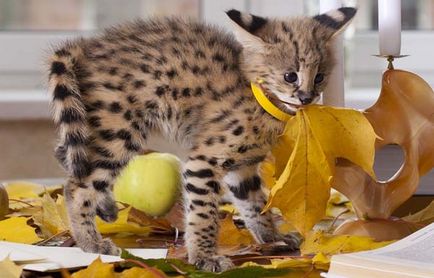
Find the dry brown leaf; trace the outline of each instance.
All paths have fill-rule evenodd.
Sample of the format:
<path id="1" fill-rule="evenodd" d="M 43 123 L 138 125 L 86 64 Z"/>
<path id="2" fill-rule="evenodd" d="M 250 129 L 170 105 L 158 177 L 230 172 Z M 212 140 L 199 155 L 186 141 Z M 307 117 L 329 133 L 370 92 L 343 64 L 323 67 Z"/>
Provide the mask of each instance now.
<path id="1" fill-rule="evenodd" d="M 432 201 L 427 207 L 414 214 L 404 217 L 402 219 L 409 222 L 413 222 L 427 225 L 433 223 L 434 221 L 434 201 Z"/>

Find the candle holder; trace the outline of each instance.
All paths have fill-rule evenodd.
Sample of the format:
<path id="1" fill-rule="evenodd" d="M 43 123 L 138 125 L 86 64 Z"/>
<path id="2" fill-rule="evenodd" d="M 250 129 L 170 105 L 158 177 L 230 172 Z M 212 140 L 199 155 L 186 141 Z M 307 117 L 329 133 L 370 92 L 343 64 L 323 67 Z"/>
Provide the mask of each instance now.
<path id="1" fill-rule="evenodd" d="M 349 234 L 370 236 L 379 241 L 402 238 L 420 228 L 415 224 L 391 217 L 392 213 L 415 193 L 419 185 L 420 176 L 430 171 L 434 166 L 434 145 L 431 140 L 434 136 L 434 93 L 431 87 L 422 78 L 411 72 L 394 69 L 392 63 L 395 58 L 403 57 L 386 56 L 389 62 L 388 69 L 383 73 L 381 93 L 376 103 L 363 112 L 372 125 L 379 137 L 376 143 L 376 151 L 387 145 L 394 144 L 401 146 L 405 154 L 404 163 L 395 175 L 387 181 L 380 181 L 370 176 L 358 166 L 347 160 L 341 159 L 337 161 L 336 173 L 332 181 L 332 186 L 351 200 L 358 219 L 350 220 L 344 223 L 335 230 L 335 234 Z"/>
<path id="2" fill-rule="evenodd" d="M 400 58 L 407 57 L 410 55 L 383 55 L 375 54 L 377 55 L 373 55 L 373 56 L 381 58 L 386 58 L 388 62 L 388 64 L 387 68 L 390 70 L 394 69 L 393 62 L 395 59 Z"/>

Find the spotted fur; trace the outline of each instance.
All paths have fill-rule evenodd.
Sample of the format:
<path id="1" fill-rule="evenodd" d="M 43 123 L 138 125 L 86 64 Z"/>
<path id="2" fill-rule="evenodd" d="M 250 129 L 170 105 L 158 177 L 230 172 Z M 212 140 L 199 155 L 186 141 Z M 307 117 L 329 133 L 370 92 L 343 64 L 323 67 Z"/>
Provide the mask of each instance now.
<path id="1" fill-rule="evenodd" d="M 111 192 L 115 178 L 129 160 L 146 149 L 146 142 L 150 134 L 157 132 L 178 143 L 190 153 L 183 169 L 186 214 L 186 244 L 190 262 L 206 270 L 221 271 L 231 267 L 230 259 L 216 255 L 216 237 L 218 230 L 218 203 L 223 192 L 230 194 L 247 226 L 260 244 L 278 240 L 270 216 L 261 212 L 265 199 L 257 169 L 283 128 L 284 123 L 278 121 L 264 111 L 255 100 L 248 84 L 261 78 L 264 90 L 274 103 L 292 114 L 299 105 L 315 101 L 325 84 L 333 63 L 333 53 L 329 46 L 331 38 L 354 16 L 355 9 L 343 8 L 324 15 L 283 20 L 269 19 L 246 14 L 233 10 L 226 12 L 234 24 L 235 37 L 215 27 L 201 23 L 174 18 L 168 18 L 149 21 L 138 21 L 110 29 L 95 37 L 75 40 L 64 44 L 54 53 L 50 61 L 49 87 L 52 97 L 53 118 L 59 130 L 59 143 L 55 154 L 69 175 L 65 191 L 72 232 L 77 244 L 85 251 L 107 254 L 119 254 L 119 249 L 108 239 L 103 239 L 96 229 L 94 219 L 96 215 L 109 222 L 117 218 L 117 208 Z M 297 240 L 291 237 L 288 241 L 292 248 L 297 248 Z"/>

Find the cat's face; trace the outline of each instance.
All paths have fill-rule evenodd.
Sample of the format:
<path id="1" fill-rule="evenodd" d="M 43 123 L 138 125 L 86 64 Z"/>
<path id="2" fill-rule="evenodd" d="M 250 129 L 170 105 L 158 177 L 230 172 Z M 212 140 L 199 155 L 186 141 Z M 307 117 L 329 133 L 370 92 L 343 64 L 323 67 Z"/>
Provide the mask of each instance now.
<path id="1" fill-rule="evenodd" d="M 313 17 L 302 17 L 286 20 L 272 20 L 246 14 L 234 10 L 228 11 L 228 16 L 235 22 L 234 29 L 237 39 L 243 46 L 241 69 L 250 81 L 259 83 L 271 101 L 276 105 L 287 112 L 294 114 L 300 106 L 317 102 L 326 85 L 334 64 L 334 55 L 331 42 L 334 36 L 342 30 L 354 16 L 356 11 L 354 8 L 343 8 Z"/>

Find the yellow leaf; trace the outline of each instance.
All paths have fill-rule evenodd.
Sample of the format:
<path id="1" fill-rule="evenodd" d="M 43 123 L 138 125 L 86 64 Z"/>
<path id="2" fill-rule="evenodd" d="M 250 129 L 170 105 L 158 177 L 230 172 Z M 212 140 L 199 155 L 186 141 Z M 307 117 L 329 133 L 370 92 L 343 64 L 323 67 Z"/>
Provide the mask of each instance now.
<path id="1" fill-rule="evenodd" d="M 22 269 L 23 267 L 17 265 L 8 258 L 7 258 L 2 261 L 0 261 L 0 269 L 1 277 L 4 278 L 19 278 L 21 277 Z"/>
<path id="2" fill-rule="evenodd" d="M 22 243 L 32 244 L 41 240 L 35 233 L 35 229 L 28 225 L 27 224 L 27 220 L 30 218 L 22 217 L 12 217 L 7 219 L 0 221 L 0 240 Z"/>
<path id="3" fill-rule="evenodd" d="M 377 137 L 371 125 L 362 113 L 356 110 L 340 109 L 322 106 L 309 106 L 301 110 L 288 121 L 283 134 L 272 151 L 275 161 L 274 167 L 266 164 L 261 169 L 267 180 L 271 180 L 270 176 L 274 176 L 276 181 L 271 189 L 269 199 L 265 209 L 273 207 L 279 208 L 285 218 L 292 223 L 301 234 L 306 235 L 315 224 L 324 217 L 328 198 L 330 193 L 330 181 L 335 169 L 335 159 L 341 156 L 359 165 L 373 176 L 374 146 Z"/>
<path id="4" fill-rule="evenodd" d="M 45 191 L 42 185 L 21 181 L 16 181 L 18 182 L 14 182 L 8 183 L 6 185 L 6 189 L 10 198 L 13 199 L 17 199 L 36 198 Z"/>
<path id="5" fill-rule="evenodd" d="M 232 204 L 223 204 L 225 205 L 220 205 L 219 207 L 219 211 L 226 212 L 230 214 L 232 214 L 232 215 L 237 213 L 237 211 L 236 207 Z"/>
<path id="6" fill-rule="evenodd" d="M 250 233 L 247 229 L 238 229 L 233 222 L 232 215 L 228 214 L 223 220 L 221 220 L 219 232 L 218 237 L 218 245 L 223 246 L 231 246 L 248 245 L 256 243 Z"/>
<path id="7" fill-rule="evenodd" d="M 151 228 L 146 226 L 142 226 L 136 223 L 128 221 L 128 216 L 132 207 L 129 207 L 120 211 L 119 210 L 118 218 L 114 223 L 110 223 L 105 222 L 98 217 L 96 217 L 96 224 L 99 231 L 103 234 L 128 233 L 146 235 L 151 231 Z"/>
<path id="8" fill-rule="evenodd" d="M 432 201 L 427 207 L 412 215 L 407 216 L 402 218 L 404 219 L 403 220 L 411 222 L 421 223 L 423 224 L 427 224 L 427 225 L 434 222 L 434 201 Z"/>
<path id="9" fill-rule="evenodd" d="M 155 268 L 152 268 L 152 272 L 148 269 L 136 267 L 131 268 L 123 271 L 119 276 L 119 278 L 154 278 L 167 277 L 164 273 L 159 270 Z M 160 275 L 156 275 L 156 271 L 158 274 Z"/>
<path id="10" fill-rule="evenodd" d="M 72 278 L 116 278 L 116 275 L 114 271 L 114 265 L 112 264 L 103 263 L 100 258 L 99 256 L 98 258 L 91 263 L 87 268 L 74 273 L 73 272 Z"/>
<path id="11" fill-rule="evenodd" d="M 39 226 L 44 236 L 49 237 L 59 233 L 65 231 L 69 230 L 69 223 L 67 215 L 63 196 L 59 195 L 55 202 L 49 194 L 45 194 L 42 198 L 42 210 L 33 216 L 35 224 Z"/>
<path id="12" fill-rule="evenodd" d="M 321 231 L 315 231 L 317 232 L 312 232 L 307 236 L 300 249 L 302 254 L 308 255 L 309 254 L 316 254 L 320 252 L 328 256 L 336 254 L 354 252 L 376 249 L 387 245 L 395 241 L 375 242 L 372 238 L 364 236 L 337 235 L 333 235 L 327 234 Z"/>
<path id="13" fill-rule="evenodd" d="M 312 258 L 312 262 L 316 269 L 327 270 L 329 269 L 330 263 L 330 258 L 327 256 L 326 256 L 321 252 L 317 254 Z"/>
<path id="14" fill-rule="evenodd" d="M 28 207 L 38 205 L 40 205 L 39 195 L 43 193 L 45 189 L 41 185 L 28 182 L 20 181 L 15 182 L 7 183 L 5 187 L 8 194 L 10 200 L 9 204 L 9 208 L 15 210 Z M 25 201 L 23 202 L 15 201 L 17 200 Z"/>

